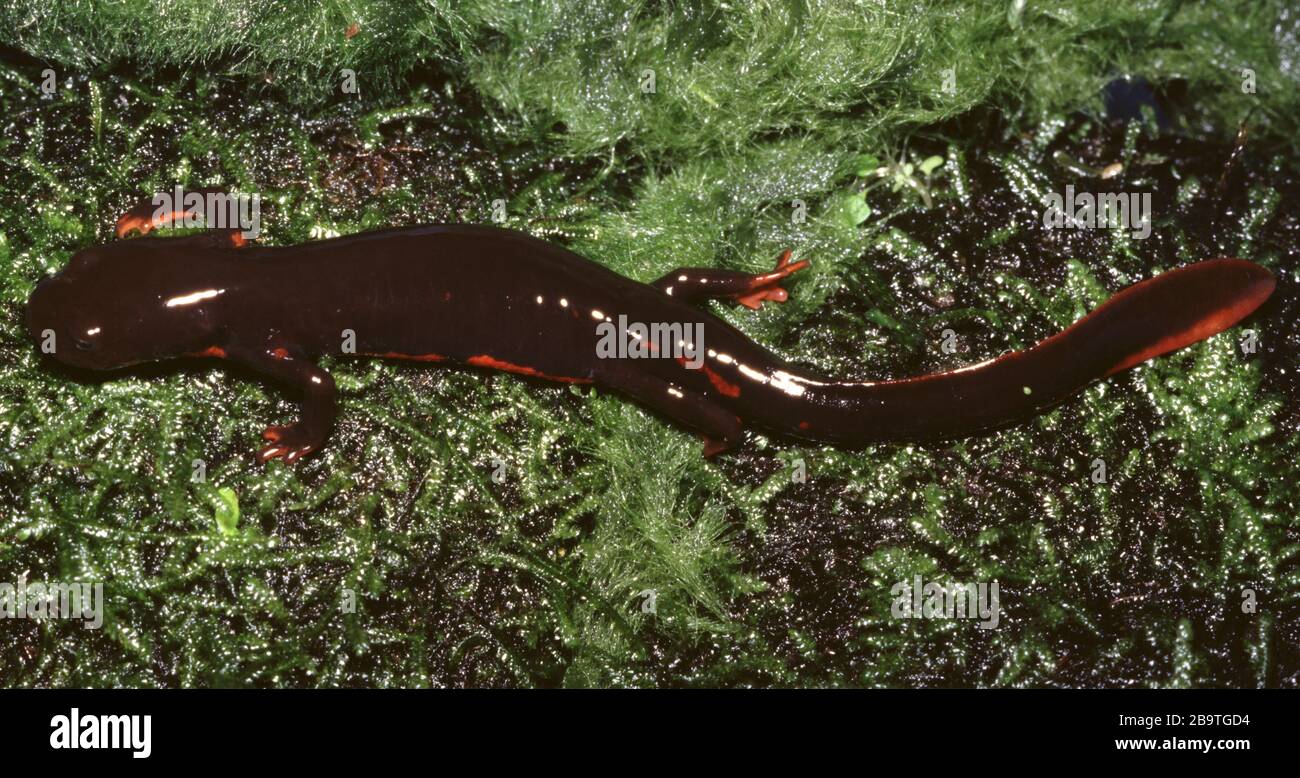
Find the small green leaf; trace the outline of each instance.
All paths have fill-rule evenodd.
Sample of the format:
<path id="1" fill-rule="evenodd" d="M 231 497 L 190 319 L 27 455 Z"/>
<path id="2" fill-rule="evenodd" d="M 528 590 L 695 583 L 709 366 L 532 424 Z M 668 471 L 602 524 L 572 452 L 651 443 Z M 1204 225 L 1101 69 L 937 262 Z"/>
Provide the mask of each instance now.
<path id="1" fill-rule="evenodd" d="M 228 487 L 222 487 L 217 490 L 219 501 L 215 501 L 215 520 L 222 535 L 230 536 L 236 534 L 240 516 L 238 497 L 235 491 Z"/>
<path id="2" fill-rule="evenodd" d="M 855 173 L 858 177 L 867 177 L 874 173 L 881 165 L 879 160 L 875 155 L 863 153 L 854 159 Z"/>
<path id="3" fill-rule="evenodd" d="M 864 191 L 850 194 L 843 199 L 839 215 L 840 221 L 850 227 L 857 227 L 867 220 L 872 213 L 871 207 L 866 203 Z"/>
<path id="4" fill-rule="evenodd" d="M 920 163 L 919 169 L 923 174 L 928 176 L 936 169 L 940 167 L 944 164 L 944 158 L 938 155 L 929 157 Z"/>

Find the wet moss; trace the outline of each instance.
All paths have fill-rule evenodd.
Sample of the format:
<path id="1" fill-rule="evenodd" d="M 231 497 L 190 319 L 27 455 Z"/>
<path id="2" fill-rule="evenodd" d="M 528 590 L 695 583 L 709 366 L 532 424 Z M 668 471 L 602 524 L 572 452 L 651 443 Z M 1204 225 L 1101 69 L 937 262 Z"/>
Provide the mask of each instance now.
<path id="1" fill-rule="evenodd" d="M 396 6 L 365 4 L 357 37 L 341 8 L 315 21 L 286 6 L 278 22 L 251 12 L 220 25 L 181 2 L 163 28 L 106 17 L 109 7 L 74 10 L 53 26 L 20 2 L 0 3 L 0 29 L 9 29 L 0 94 L 0 580 L 97 580 L 106 583 L 105 629 L 15 619 L 0 634 L 0 683 L 30 685 L 1295 685 L 1300 671 L 1297 547 L 1297 196 L 1294 14 L 1278 2 L 1226 13 L 1215 5 L 1076 3 L 1008 18 L 1005 3 L 976 4 L 965 14 L 901 2 L 854 14 L 837 4 L 794 4 L 730 11 L 693 4 L 438 8 L 398 25 Z M 197 363 L 148 368 L 108 379 L 73 374 L 41 361 L 19 325 L 30 287 L 81 247 L 109 239 L 114 218 L 142 195 L 175 182 L 231 185 L 264 194 L 268 243 L 284 244 L 384 225 L 489 219 L 492 200 L 505 199 L 509 225 L 554 239 L 643 281 L 682 264 L 764 270 L 783 247 L 814 259 L 785 306 L 716 312 L 792 359 L 847 377 L 900 376 L 967 364 L 1043 338 L 1099 303 L 1110 290 L 1174 265 L 1220 254 L 1247 256 L 1279 274 L 1279 292 L 1249 323 L 1259 348 L 1244 354 L 1239 329 L 1101 384 L 1046 416 L 985 437 L 932 446 L 807 447 L 753 434 L 740 451 L 706 462 L 695 439 L 619 398 L 500 375 L 373 362 L 335 362 L 344 411 L 329 449 L 293 469 L 251 460 L 262 425 L 297 413 L 280 391 L 249 375 Z M 1151 191 L 1156 229 L 1142 242 L 1107 231 L 1043 230 L 1041 194 L 1069 184 L 1091 191 Z M 913 579 L 1000 582 L 1001 626 L 890 617 L 891 586 Z M 1118 73 L 1143 73 L 1165 100 L 1172 128 L 1104 120 L 1100 88 Z M 893 189 L 885 177 L 937 154 L 946 160 L 931 179 Z M 361 95 L 339 95 L 334 74 L 353 63 L 363 77 Z M 1241 62 L 1258 71 L 1257 94 L 1240 91 Z M 38 90 L 46 65 L 60 73 L 55 95 Z M 1242 613 L 1242 590 L 1256 592 L 1258 613 Z M 1091 480 L 1097 458 L 1107 466 L 1107 483 Z"/>

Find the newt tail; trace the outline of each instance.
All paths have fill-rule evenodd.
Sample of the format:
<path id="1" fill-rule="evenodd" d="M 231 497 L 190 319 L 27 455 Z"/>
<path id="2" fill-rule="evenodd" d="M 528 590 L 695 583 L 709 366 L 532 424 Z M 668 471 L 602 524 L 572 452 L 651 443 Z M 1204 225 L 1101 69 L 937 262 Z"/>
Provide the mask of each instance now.
<path id="1" fill-rule="evenodd" d="M 752 398 L 743 411 L 777 431 L 822 442 L 847 443 L 881 440 L 930 440 L 968 436 L 1039 414 L 1064 401 L 1089 384 L 1227 330 L 1259 307 L 1275 290 L 1273 274 L 1259 265 L 1236 259 L 1217 259 L 1179 268 L 1128 287 L 1061 332 L 1024 351 L 1014 352 L 958 370 L 893 381 L 865 382 L 825 381 L 787 371 L 761 370 L 766 382 L 749 379 L 750 370 L 738 367 L 731 376 L 743 387 L 739 396 Z M 753 390 L 755 383 L 765 383 L 760 398 Z"/>

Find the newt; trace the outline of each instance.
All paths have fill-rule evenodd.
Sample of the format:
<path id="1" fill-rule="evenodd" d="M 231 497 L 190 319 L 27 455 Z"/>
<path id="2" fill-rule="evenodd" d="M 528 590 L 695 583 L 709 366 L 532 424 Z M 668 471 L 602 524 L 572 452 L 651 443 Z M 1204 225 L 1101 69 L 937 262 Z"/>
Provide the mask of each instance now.
<path id="1" fill-rule="evenodd" d="M 753 308 L 788 298 L 783 283 L 809 263 L 784 253 L 771 273 L 755 274 L 708 268 L 681 267 L 648 284 L 626 278 L 565 248 L 512 230 L 451 224 L 385 229 L 284 247 L 245 245 L 217 231 L 176 237 L 147 236 L 85 248 L 54 276 L 38 282 L 26 306 L 29 332 L 57 361 L 80 368 L 107 370 L 190 355 L 234 361 L 298 391 L 302 397 L 300 421 L 266 428 L 259 460 L 294 461 L 325 446 L 338 413 L 336 382 L 316 361 L 323 356 L 365 356 L 487 368 L 558 382 L 589 384 L 622 394 L 704 436 L 706 456 L 738 444 L 746 426 L 793 438 L 839 445 L 858 445 L 878 441 L 931 441 L 974 435 L 1032 417 L 1063 402 L 1089 384 L 1227 330 L 1257 309 L 1276 288 L 1271 271 L 1248 260 L 1221 258 L 1189 264 L 1129 286 L 1061 332 L 1032 347 L 960 369 L 899 380 L 840 381 L 790 364 L 698 305 L 708 298 L 729 299 Z M 616 322 L 663 323 L 677 340 L 651 341 L 635 356 L 602 354 L 601 339 Z M 128 213 L 124 228 L 153 227 Z"/>

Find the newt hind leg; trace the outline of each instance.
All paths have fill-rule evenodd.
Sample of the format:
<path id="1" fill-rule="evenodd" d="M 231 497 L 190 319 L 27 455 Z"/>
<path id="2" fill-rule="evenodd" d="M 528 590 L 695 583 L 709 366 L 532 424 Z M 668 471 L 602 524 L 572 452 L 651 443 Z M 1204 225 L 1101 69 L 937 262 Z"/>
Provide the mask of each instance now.
<path id="1" fill-rule="evenodd" d="M 651 284 L 667 294 L 692 303 L 711 298 L 731 298 L 751 309 L 758 309 L 764 301 L 783 302 L 788 298 L 788 293 L 778 282 L 811 264 L 808 260 L 790 261 L 792 253 L 788 248 L 780 257 L 774 270 L 764 274 L 750 274 L 737 271 L 684 267 L 673 270 Z"/>
<path id="2" fill-rule="evenodd" d="M 135 232 L 143 236 L 160 227 L 182 224 L 188 219 L 197 218 L 204 221 L 204 208 L 209 195 L 231 196 L 223 187 L 207 187 L 187 191 L 200 197 L 200 203 L 178 204 L 169 209 L 155 204 L 153 198 L 145 198 L 120 216 L 115 225 L 115 234 L 120 240 Z M 247 246 L 247 240 L 239 228 L 227 226 L 211 228 L 218 240 L 236 248 Z"/>

